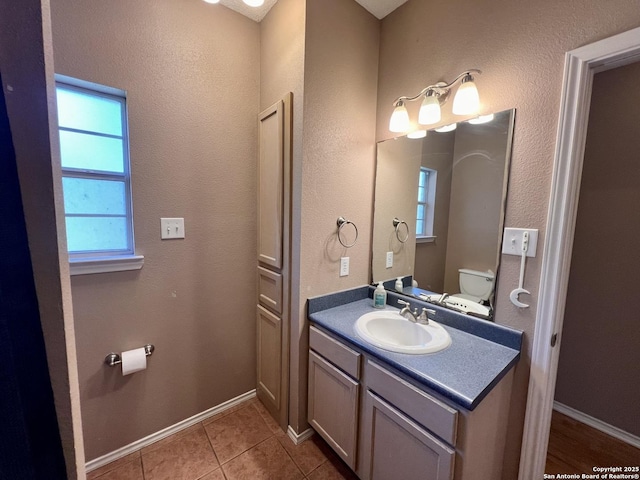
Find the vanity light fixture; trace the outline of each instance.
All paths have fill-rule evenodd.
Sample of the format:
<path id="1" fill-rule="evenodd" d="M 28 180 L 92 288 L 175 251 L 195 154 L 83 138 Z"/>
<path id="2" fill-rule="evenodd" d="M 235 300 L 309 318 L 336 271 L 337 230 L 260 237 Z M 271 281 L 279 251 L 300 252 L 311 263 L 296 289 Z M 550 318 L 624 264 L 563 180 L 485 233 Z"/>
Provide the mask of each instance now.
<path id="1" fill-rule="evenodd" d="M 264 0 L 243 0 L 244 3 L 249 6 L 254 7 L 259 7 L 263 5 L 264 4 Z"/>
<path id="2" fill-rule="evenodd" d="M 468 120 L 468 123 L 476 125 L 478 124 L 482 124 L 491 122 L 494 118 L 494 114 L 489 114 L 487 115 L 481 115 L 475 118 Z"/>
<path id="3" fill-rule="evenodd" d="M 218 2 L 221 0 L 204 0 L 205 3 L 214 4 L 220 3 Z"/>
<path id="4" fill-rule="evenodd" d="M 419 129 L 407 134 L 407 138 L 412 139 L 416 139 L 425 138 L 427 135 L 427 130 L 421 129 Z"/>
<path id="5" fill-rule="evenodd" d="M 418 124 L 423 125 L 429 125 L 437 123 L 441 120 L 441 107 L 448 99 L 453 86 L 460 81 L 460 85 L 454 97 L 452 111 L 455 115 L 471 115 L 479 109 L 480 104 L 478 92 L 474 80 L 473 74 L 482 74 L 479 69 L 469 69 L 460 74 L 451 83 L 440 82 L 426 87 L 419 93 L 413 97 L 401 96 L 394 101 L 394 108 L 389 125 L 389 131 L 397 133 L 404 133 L 410 129 L 410 122 L 405 103 L 409 101 L 413 101 L 423 98 L 418 117 Z"/>
<path id="6" fill-rule="evenodd" d="M 451 124 L 443 126 L 435 129 L 436 132 L 443 133 L 450 132 L 456 130 L 457 126 L 456 122 Z"/>

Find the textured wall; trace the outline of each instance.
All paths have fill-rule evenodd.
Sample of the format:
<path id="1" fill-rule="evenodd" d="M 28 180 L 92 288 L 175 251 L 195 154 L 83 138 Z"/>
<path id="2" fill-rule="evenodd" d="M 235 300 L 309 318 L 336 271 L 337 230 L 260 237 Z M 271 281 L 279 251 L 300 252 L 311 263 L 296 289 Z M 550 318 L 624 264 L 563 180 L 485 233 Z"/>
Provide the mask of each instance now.
<path id="1" fill-rule="evenodd" d="M 257 114 L 259 110 L 259 25 L 224 7 L 200 2 L 110 1 L 54 0 L 52 7 L 56 72 L 127 90 L 128 94 L 133 202 L 137 253 L 145 255 L 145 264 L 141 271 L 78 276 L 72 278 L 85 442 L 90 460 L 255 388 L 255 305 L 226 299 L 255 298 L 255 266 L 256 232 L 255 211 Z M 126 377 L 101 363 L 108 352 L 136 348 L 149 342 L 157 347 L 146 371 Z M 160 241 L 159 217 L 185 217 L 186 235 L 184 240 Z"/>
<path id="2" fill-rule="evenodd" d="M 480 68 L 484 73 L 477 78 L 484 113 L 516 108 L 515 132 L 506 217 L 506 226 L 538 228 L 540 232 L 540 245 L 543 249 L 565 52 L 572 49 L 640 25 L 640 10 L 635 0 L 614 0 L 606 3 L 592 0 L 557 2 L 550 0 L 526 3 L 503 0 L 454 0 L 433 2 L 410 0 L 382 21 L 378 95 L 377 140 L 392 137 L 387 128 L 393 100 L 401 95 L 415 94 L 426 85 L 442 80 L 450 81 L 465 68 Z M 509 292 L 518 284 L 519 262 L 518 257 L 502 257 L 498 280 L 496 322 L 512 326 L 526 331 L 524 354 L 516 370 L 508 436 L 504 479 L 516 479 L 528 381 L 530 347 L 534 330 L 542 249 L 538 256 L 528 262 L 524 287 L 531 291 L 531 308 L 519 311 L 508 301 Z M 443 124 L 454 120 L 448 105 L 444 110 Z M 416 110 L 412 115 L 416 118 L 418 105 L 412 105 Z"/>
<path id="3" fill-rule="evenodd" d="M 65 259 L 66 245 L 63 220 L 57 214 L 63 210 L 57 138 L 54 133 L 56 120 L 50 108 L 54 100 L 51 25 L 48 0 L 29 0 L 22 2 L 0 0 L 0 67 L 15 152 L 24 212 L 41 323 L 61 440 L 69 479 L 84 479 L 84 453 L 82 437 L 75 337 L 68 264 Z"/>
<path id="4" fill-rule="evenodd" d="M 555 398 L 560 402 L 640 437 L 640 418 L 637 413 L 640 402 L 640 385 L 635 379 L 640 378 L 640 326 L 636 303 L 637 287 L 640 282 L 640 255 L 636 253 L 640 228 L 634 213 L 640 205 L 640 175 L 638 126 L 640 122 L 637 84 L 640 77 L 640 62 L 597 74 L 594 81 L 577 220 L 566 306 Z M 596 314 L 594 307 L 601 310 Z"/>
<path id="5" fill-rule="evenodd" d="M 370 234 L 371 230 L 375 156 L 375 100 L 376 96 L 379 37 L 379 21 L 355 2 L 340 0 L 307 0 L 304 84 L 304 123 L 301 194 L 299 310 L 292 313 L 292 349 L 298 348 L 300 356 L 297 363 L 292 352 L 292 386 L 298 384 L 297 402 L 292 403 L 291 425 L 298 431 L 306 429 L 306 381 L 307 357 L 306 298 L 370 283 Z M 336 221 L 340 215 L 355 222 L 360 232 L 357 245 L 347 250 L 338 245 Z M 340 256 L 350 256 L 350 276 L 339 277 Z"/>

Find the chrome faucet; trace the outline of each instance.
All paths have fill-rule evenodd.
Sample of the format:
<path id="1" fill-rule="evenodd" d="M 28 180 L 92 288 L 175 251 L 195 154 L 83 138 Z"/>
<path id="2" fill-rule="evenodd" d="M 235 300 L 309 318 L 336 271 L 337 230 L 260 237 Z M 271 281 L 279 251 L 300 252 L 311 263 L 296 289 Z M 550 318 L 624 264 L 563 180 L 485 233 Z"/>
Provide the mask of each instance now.
<path id="1" fill-rule="evenodd" d="M 433 315 L 437 314 L 435 310 L 428 309 L 426 308 L 422 308 L 422 311 L 419 315 L 417 307 L 412 311 L 410 307 L 410 303 L 399 299 L 398 303 L 405 306 L 400 310 L 399 314 L 407 319 L 412 322 L 421 324 L 425 324 L 425 325 L 429 323 L 429 314 Z"/>

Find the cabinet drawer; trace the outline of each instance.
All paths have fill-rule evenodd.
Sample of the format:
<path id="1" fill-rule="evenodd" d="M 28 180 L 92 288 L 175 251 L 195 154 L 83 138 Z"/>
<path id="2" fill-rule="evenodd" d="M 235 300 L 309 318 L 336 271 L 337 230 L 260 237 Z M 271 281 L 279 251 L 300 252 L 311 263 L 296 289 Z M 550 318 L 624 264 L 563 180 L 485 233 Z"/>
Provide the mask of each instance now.
<path id="1" fill-rule="evenodd" d="M 366 369 L 366 379 L 367 387 L 372 390 L 412 418 L 453 446 L 455 447 L 458 411 L 422 391 L 373 362 L 367 360 Z"/>
<path id="2" fill-rule="evenodd" d="M 258 291 L 259 303 L 264 306 L 279 314 L 282 314 L 282 275 L 258 266 Z"/>
<path id="3" fill-rule="evenodd" d="M 361 375 L 361 354 L 355 351 L 327 335 L 315 327 L 311 325 L 309 343 L 311 348 L 320 354 L 355 379 L 359 379 Z"/>

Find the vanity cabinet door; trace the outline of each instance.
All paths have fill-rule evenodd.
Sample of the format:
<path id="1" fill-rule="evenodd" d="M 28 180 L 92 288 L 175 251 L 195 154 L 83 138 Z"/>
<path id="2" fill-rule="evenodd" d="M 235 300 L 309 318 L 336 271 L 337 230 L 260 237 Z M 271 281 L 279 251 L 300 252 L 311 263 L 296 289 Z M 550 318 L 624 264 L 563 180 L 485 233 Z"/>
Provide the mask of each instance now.
<path id="1" fill-rule="evenodd" d="M 385 480 L 392 479 L 415 480 L 452 480 L 454 472 L 455 451 L 383 400 L 371 392 L 367 391 L 364 415 L 364 431 L 361 462 L 358 474 L 364 480 Z"/>
<path id="2" fill-rule="evenodd" d="M 329 444 L 348 466 L 355 470 L 356 458 L 356 447 L 359 387 L 358 383 L 311 350 L 309 356 L 308 421 L 312 426 Z"/>

